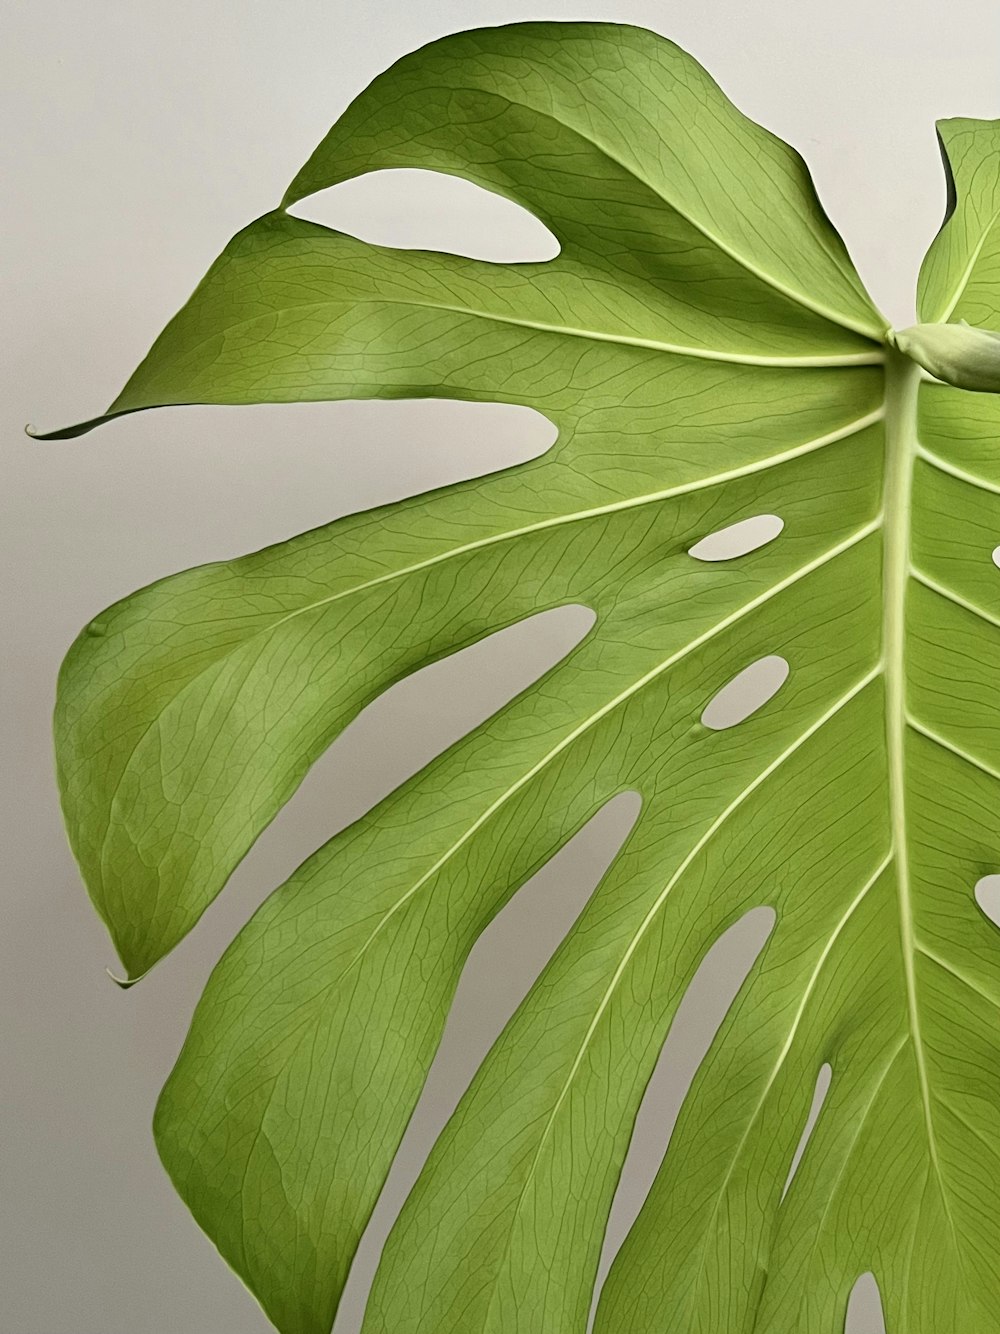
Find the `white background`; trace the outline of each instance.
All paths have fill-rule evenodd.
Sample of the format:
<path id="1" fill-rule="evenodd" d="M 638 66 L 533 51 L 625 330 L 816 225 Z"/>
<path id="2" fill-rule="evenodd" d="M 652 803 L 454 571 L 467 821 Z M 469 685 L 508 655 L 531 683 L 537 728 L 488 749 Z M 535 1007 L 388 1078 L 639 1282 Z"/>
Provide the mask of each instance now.
<path id="1" fill-rule="evenodd" d="M 702 0 L 529 2 L 241 0 L 39 0 L 3 6 L 3 369 L 3 767 L 5 838 L 0 978 L 4 1035 L 3 1224 L 5 1232 L 0 1334 L 254 1334 L 270 1326 L 188 1217 L 158 1165 L 149 1128 L 152 1107 L 211 965 L 259 900 L 317 844 L 525 683 L 569 645 L 577 629 L 569 618 L 518 631 L 428 673 L 379 704 L 317 768 L 189 940 L 141 986 L 123 994 L 103 974 L 113 955 L 64 845 L 52 775 L 49 722 L 57 664 L 77 629 L 102 606 L 153 578 L 188 565 L 249 550 L 352 510 L 522 457 L 541 443 L 511 433 L 510 421 L 430 405 L 370 404 L 281 409 L 183 409 L 127 419 L 83 440 L 52 446 L 24 438 L 25 421 L 48 427 L 100 412 L 233 231 L 270 207 L 345 103 L 396 56 L 449 30 L 528 18 L 602 18 L 645 24 L 680 42 L 705 64 L 741 108 L 801 149 L 875 299 L 895 324 L 909 322 L 917 264 L 940 220 L 945 195 L 932 122 L 941 115 L 1000 116 L 1000 9 L 995 0 Z M 564 916 L 597 879 L 630 815 L 622 805 L 602 813 L 536 884 L 542 916 L 509 918 L 483 946 L 448 1035 L 448 1049 L 380 1217 L 383 1229 L 418 1163 L 428 1128 L 441 1123 L 475 1060 L 552 946 Z M 433 244 L 435 235 L 521 243 L 501 214 L 459 192 L 445 201 L 415 182 L 329 204 L 313 215 L 381 240 Z M 639 1200 L 692 1062 L 738 977 L 738 941 L 703 980 L 698 1014 L 676 1041 L 631 1190 Z M 352 1331 L 379 1234 L 374 1230 L 336 1330 Z M 516 971 L 496 964 L 498 949 L 519 960 Z M 870 1309 L 860 1313 L 855 1330 L 874 1330 Z"/>

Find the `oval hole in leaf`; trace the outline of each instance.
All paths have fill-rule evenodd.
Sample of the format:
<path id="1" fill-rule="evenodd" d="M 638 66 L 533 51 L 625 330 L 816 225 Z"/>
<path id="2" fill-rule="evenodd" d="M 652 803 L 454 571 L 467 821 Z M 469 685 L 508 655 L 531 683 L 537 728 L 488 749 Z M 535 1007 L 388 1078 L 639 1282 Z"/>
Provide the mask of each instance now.
<path id="1" fill-rule="evenodd" d="M 814 1089 L 812 1101 L 800 1139 L 795 1151 L 782 1192 L 782 1200 L 788 1190 L 797 1171 L 816 1124 L 829 1090 L 832 1074 L 832 1068 L 829 1063 L 824 1063 L 819 1070 Z"/>
<path id="2" fill-rule="evenodd" d="M 782 531 L 785 522 L 779 517 L 771 514 L 760 514 L 736 522 L 703 537 L 690 548 L 688 554 L 701 561 L 714 562 L 737 558 L 748 554 L 774 540 Z"/>
<path id="3" fill-rule="evenodd" d="M 772 932 L 777 917 L 773 909 L 763 905 L 747 912 L 718 938 L 704 956 L 679 1005 L 640 1104 L 609 1216 L 595 1286 L 590 1319 L 593 1323 L 602 1285 L 660 1170 L 682 1104 L 691 1083 L 738 992 Z"/>
<path id="4" fill-rule="evenodd" d="M 583 909 L 636 823 L 642 803 L 638 794 L 630 791 L 613 797 L 513 896 L 482 933 L 466 960 L 440 1045 L 377 1204 L 357 1250 L 333 1328 L 333 1334 L 354 1334 L 360 1327 L 365 1304 L 385 1240 L 435 1142 L 479 1066 L 503 1028 Z"/>
<path id="5" fill-rule="evenodd" d="M 989 874 L 979 879 L 976 883 L 974 890 L 975 898 L 978 905 L 984 913 L 995 925 L 1000 926 L 1000 874 Z"/>
<path id="6" fill-rule="evenodd" d="M 496 263 L 545 262 L 558 256 L 560 244 L 548 227 L 521 205 L 460 177 L 421 169 L 387 169 L 371 172 L 336 185 L 299 202 L 289 211 L 295 216 L 344 232 L 365 241 L 386 247 L 440 251 Z"/>
<path id="7" fill-rule="evenodd" d="M 991 553 L 991 558 L 994 564 L 1000 568 L 1000 545 L 996 546 Z"/>
<path id="8" fill-rule="evenodd" d="M 881 1297 L 877 1282 L 872 1272 L 868 1271 L 859 1277 L 852 1288 L 848 1302 L 844 1329 L 846 1334 L 885 1334 L 885 1325 Z"/>
<path id="9" fill-rule="evenodd" d="M 705 707 L 700 721 L 711 730 L 723 730 L 740 723 L 764 706 L 779 690 L 789 676 L 789 663 L 780 655 L 766 655 L 744 668 L 715 694 Z"/>

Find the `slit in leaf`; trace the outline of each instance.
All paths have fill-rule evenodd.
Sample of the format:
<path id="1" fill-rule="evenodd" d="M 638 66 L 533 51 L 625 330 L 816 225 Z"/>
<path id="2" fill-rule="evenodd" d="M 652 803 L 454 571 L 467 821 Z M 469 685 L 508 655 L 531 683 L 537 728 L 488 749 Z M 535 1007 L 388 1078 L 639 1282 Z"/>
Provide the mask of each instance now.
<path id="1" fill-rule="evenodd" d="M 663 1162 L 682 1103 L 695 1076 L 740 989 L 773 930 L 777 915 L 771 907 L 761 906 L 750 910 L 725 930 L 705 954 L 680 1003 L 648 1083 L 639 1108 L 610 1211 L 596 1279 L 590 1317 L 592 1326 L 603 1285 L 617 1254 L 642 1207 Z"/>
<path id="2" fill-rule="evenodd" d="M 829 1090 L 832 1074 L 832 1069 L 829 1063 L 824 1063 L 820 1068 L 815 1085 L 811 1104 L 801 1136 L 793 1156 L 786 1180 L 782 1192 L 783 1200 L 792 1183 L 813 1132 Z"/>
<path id="3" fill-rule="evenodd" d="M 420 669 L 386 689 L 354 718 L 310 769 L 292 801 L 288 802 L 259 838 L 232 878 L 231 889 L 249 879 L 254 907 L 297 868 L 303 858 L 365 812 L 564 659 L 590 631 L 596 619 L 592 610 L 577 603 L 538 612 Z M 221 894 L 209 910 L 216 919 L 232 912 L 230 937 L 246 919 L 246 903 L 242 893 Z"/>
<path id="4" fill-rule="evenodd" d="M 358 1247 L 331 1334 L 356 1334 L 385 1240 L 433 1146 L 485 1056 L 580 914 L 639 819 L 642 799 L 633 791 L 614 796 L 513 896 L 483 931 L 467 958 L 449 1012 L 442 1039 L 381 1194 Z"/>
<path id="5" fill-rule="evenodd" d="M 163 575 L 161 550 L 168 541 L 178 546 L 178 563 L 230 558 L 234 551 L 250 551 L 324 525 L 348 512 L 357 512 L 526 463 L 543 456 L 555 443 L 559 432 L 550 419 L 536 409 L 517 404 L 426 398 L 227 406 L 186 405 L 128 417 L 128 430 L 111 431 L 94 446 L 117 483 L 111 490 L 92 487 L 94 459 L 86 453 L 68 447 L 61 459 L 67 495 L 75 495 L 87 549 L 107 553 L 109 601 Z M 114 529 L 122 493 L 128 494 L 133 521 L 126 532 Z"/>
<path id="6" fill-rule="evenodd" d="M 288 210 L 295 216 L 336 230 L 374 244 L 394 248 L 439 251 L 494 263 L 545 262 L 559 255 L 560 243 L 548 227 L 521 205 L 460 177 L 437 171 L 404 168 L 376 170 L 342 182 L 307 198 Z"/>

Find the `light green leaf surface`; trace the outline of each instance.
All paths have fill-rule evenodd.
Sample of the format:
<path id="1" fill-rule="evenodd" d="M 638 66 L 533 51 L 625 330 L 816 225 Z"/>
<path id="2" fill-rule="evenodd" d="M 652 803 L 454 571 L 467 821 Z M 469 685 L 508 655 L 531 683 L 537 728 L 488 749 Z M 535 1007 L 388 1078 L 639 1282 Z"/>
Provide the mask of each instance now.
<path id="1" fill-rule="evenodd" d="M 1000 122 L 956 118 L 938 122 L 938 132 L 949 190 L 948 216 L 922 267 L 918 284 L 918 313 L 923 321 L 966 321 L 971 324 L 989 325 L 996 322 L 997 294 L 1000 289 L 1000 172 L 996 168 L 1000 151 Z"/>
<path id="2" fill-rule="evenodd" d="M 929 382 L 893 348 L 795 152 L 740 115 L 692 58 L 652 33 L 612 25 L 540 23 L 458 34 L 404 58 L 354 101 L 292 185 L 284 205 L 375 168 L 417 167 L 455 173 L 523 204 L 559 238 L 556 260 L 514 266 L 374 247 L 276 210 L 238 234 L 108 411 L 109 416 L 163 404 L 431 396 L 516 402 L 544 412 L 560 432 L 552 451 L 530 464 L 348 518 L 253 555 L 175 575 L 117 604 L 85 629 L 64 665 L 56 724 L 68 829 L 92 895 L 133 978 L 181 940 L 315 759 L 358 711 L 403 675 L 544 608 L 579 602 L 597 613 L 593 631 L 548 674 L 318 851 L 252 918 L 214 971 L 156 1113 L 157 1145 L 179 1192 L 284 1334 L 323 1334 L 425 1077 L 465 960 L 479 935 L 519 886 L 617 792 L 638 791 L 643 809 L 622 850 L 481 1068 L 432 1154 L 388 1242 L 368 1309 L 368 1334 L 583 1334 L 611 1201 L 641 1098 L 686 987 L 715 939 L 751 908 L 769 904 L 777 922 L 693 1084 L 654 1186 L 600 1296 L 596 1334 L 839 1334 L 855 1278 L 875 1272 L 891 1334 L 987 1334 L 1000 1329 L 1000 950 L 972 887 L 1000 858 L 998 680 L 1000 469 L 998 400 Z M 994 123 L 945 123 L 957 201 L 921 273 L 921 318 L 1000 324 L 999 133 Z M 745 666 L 775 653 L 791 665 L 785 686 L 742 724 L 717 732 L 700 722 L 706 703 Z M 781 536 L 742 558 L 708 564 L 687 554 L 701 537 L 759 513 L 783 519 Z M 820 1067 L 830 1063 L 833 1083 L 797 1173 L 782 1195 Z"/>

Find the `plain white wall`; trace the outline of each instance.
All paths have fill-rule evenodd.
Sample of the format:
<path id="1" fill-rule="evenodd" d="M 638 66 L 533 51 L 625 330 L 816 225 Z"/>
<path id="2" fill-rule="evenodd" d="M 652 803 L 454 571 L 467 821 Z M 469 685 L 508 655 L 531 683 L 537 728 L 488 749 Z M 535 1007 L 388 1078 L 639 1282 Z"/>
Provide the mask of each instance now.
<path id="1" fill-rule="evenodd" d="M 0 1334 L 254 1334 L 268 1323 L 190 1220 L 158 1167 L 149 1127 L 152 1106 L 211 965 L 256 904 L 312 848 L 542 669 L 573 639 L 571 618 L 512 633 L 468 663 L 442 666 L 377 706 L 313 774 L 194 934 L 142 986 L 123 994 L 102 973 L 114 960 L 64 844 L 52 775 L 48 720 L 59 659 L 83 621 L 113 599 L 173 569 L 257 547 L 349 511 L 483 469 L 541 444 L 498 420 L 485 428 L 445 405 L 374 404 L 298 409 L 188 409 L 127 419 L 90 438 L 59 445 L 31 443 L 21 432 L 28 419 L 45 428 L 100 411 L 230 235 L 271 205 L 344 104 L 380 69 L 407 50 L 453 29 L 528 18 L 604 18 L 648 25 L 679 41 L 704 62 L 741 108 L 796 145 L 811 164 L 821 195 L 877 301 L 896 324 L 910 321 L 916 266 L 941 217 L 944 191 L 932 121 L 944 115 L 1000 116 L 1000 9 L 995 0 L 647 0 L 438 0 L 369 0 L 369 4 L 275 0 L 35 0 L 3 6 L 4 181 L 3 546 L 5 867 L 0 970 L 4 1024 L 4 1281 L 0 1295 Z M 469 984 L 428 1104 L 380 1216 L 383 1228 L 421 1158 L 421 1137 L 445 1115 L 464 1077 L 621 837 L 631 812 L 624 803 L 606 810 L 545 873 L 542 917 L 502 922 Z M 701 1029 L 724 1002 L 740 960 L 736 949 L 703 982 Z M 694 1021 L 666 1078 L 663 1107 L 676 1102 L 703 1037 Z M 433 221 L 432 197 L 356 204 L 372 225 L 396 226 L 398 206 Z M 355 1327 L 365 1279 L 378 1248 L 374 1236 L 355 1278 L 337 1334 Z M 538 937 L 517 978 L 491 964 L 504 938 L 520 947 Z M 475 236 L 481 215 L 457 202 L 448 212 Z M 873 1329 L 870 1302 L 856 1328 Z"/>

